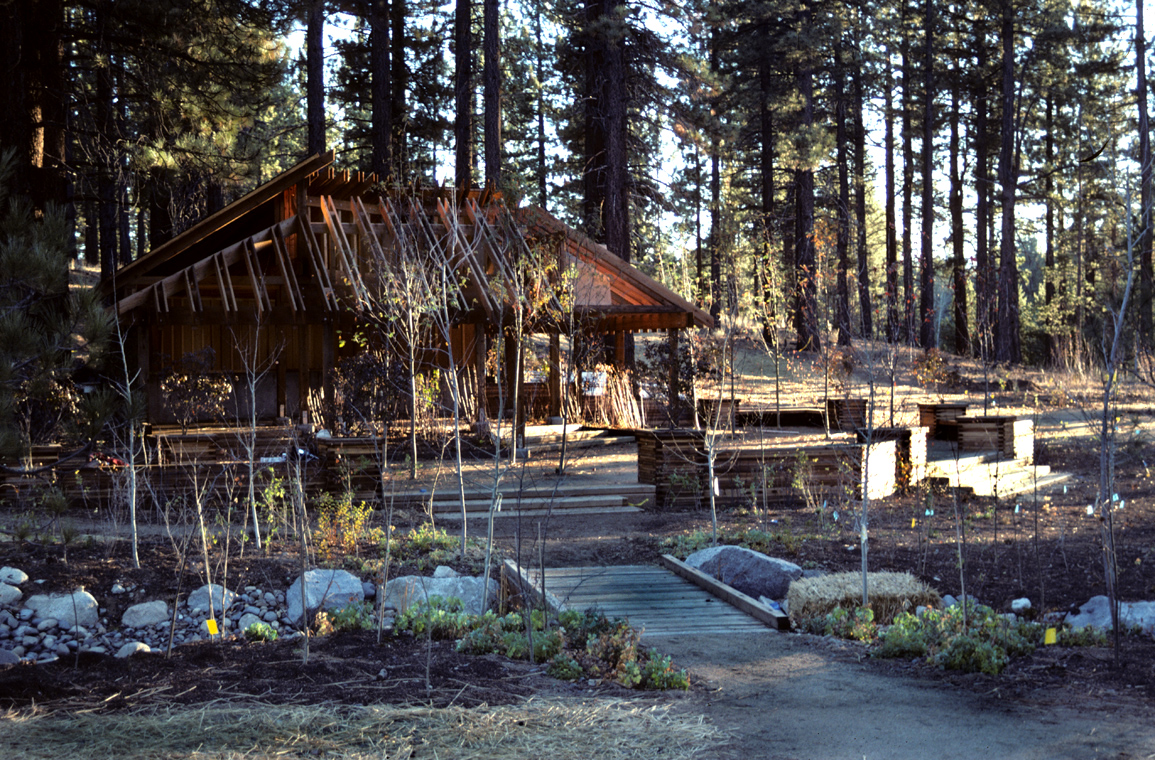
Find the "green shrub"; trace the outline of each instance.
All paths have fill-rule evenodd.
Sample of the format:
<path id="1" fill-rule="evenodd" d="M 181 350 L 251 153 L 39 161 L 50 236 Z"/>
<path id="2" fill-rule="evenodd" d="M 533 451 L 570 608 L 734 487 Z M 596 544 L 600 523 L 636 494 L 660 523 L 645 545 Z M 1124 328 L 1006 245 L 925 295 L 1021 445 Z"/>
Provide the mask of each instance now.
<path id="1" fill-rule="evenodd" d="M 547 672 L 550 676 L 562 680 L 573 681 L 583 677 L 585 673 L 581 665 L 573 655 L 563 651 L 556 654 L 550 661 Z"/>
<path id="2" fill-rule="evenodd" d="M 853 613 L 842 607 L 837 607 L 823 618 L 822 632 L 826 635 L 832 635 L 837 637 L 865 642 L 873 641 L 877 634 L 878 628 L 874 621 L 873 611 L 869 608 L 860 607 L 854 609 Z"/>
<path id="3" fill-rule="evenodd" d="M 374 629 L 372 602 L 364 601 L 350 604 L 328 614 L 329 623 L 335 632 L 346 631 L 369 630 Z"/>
<path id="4" fill-rule="evenodd" d="M 895 618 L 894 624 L 882 631 L 874 655 L 881 657 L 925 657 L 944 668 L 970 672 L 999 673 L 1012 658 L 1030 654 L 1041 640 L 1043 631 L 1039 624 L 1001 617 L 993 609 L 967 601 L 965 626 L 962 604 L 942 610 L 928 609 L 919 617 L 905 613 Z"/>
<path id="5" fill-rule="evenodd" d="M 278 636 L 278 632 L 269 624 L 265 622 L 257 622 L 249 626 L 244 632 L 246 639 L 250 641 L 265 642 L 272 642 L 277 640 Z"/>
<path id="6" fill-rule="evenodd" d="M 396 632 L 408 631 L 418 636 L 428 635 L 434 639 L 458 639 L 467 634 L 474 620 L 478 617 L 464 612 L 463 602 L 456 597 L 446 598 L 431 596 L 428 600 L 413 605 L 397 616 L 393 627 Z"/>

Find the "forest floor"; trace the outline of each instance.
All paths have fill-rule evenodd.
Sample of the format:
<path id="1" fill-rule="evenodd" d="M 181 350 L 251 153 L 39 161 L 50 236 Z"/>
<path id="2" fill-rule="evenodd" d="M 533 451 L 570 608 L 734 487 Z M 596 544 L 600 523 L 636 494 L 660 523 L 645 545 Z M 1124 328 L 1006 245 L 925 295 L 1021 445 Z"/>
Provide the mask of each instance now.
<path id="1" fill-rule="evenodd" d="M 873 659 L 864 645 L 826 637 L 769 631 L 740 639 L 704 636 L 644 639 L 690 672 L 689 692 L 634 692 L 611 683 L 565 682 L 548 677 L 541 666 L 497 657 L 458 654 L 450 643 L 358 632 L 312 638 L 306 663 L 299 640 L 257 644 L 235 640 L 179 646 L 171 654 L 116 659 L 95 655 L 0 670 L 0 740 L 20 757 L 98 756 L 93 736 L 127 730 L 145 717 L 161 722 L 135 735 L 143 749 L 109 748 L 121 757 L 309 757 L 327 753 L 343 757 L 528 757 L 548 752 L 560 757 L 861 758 L 1147 758 L 1155 756 L 1155 640 L 1125 635 L 1118 659 L 1108 647 L 1044 647 L 1014 661 L 998 676 L 949 672 L 922 662 Z M 1002 612 L 1017 598 L 1030 597 L 1035 615 L 1071 609 L 1104 592 L 1099 521 L 1086 513 L 1099 481 L 1092 384 L 1083 407 L 1074 401 L 1078 384 L 1011 377 L 987 401 L 1038 415 L 1038 462 L 1074 476 L 1061 488 L 1002 500 L 970 497 L 957 503 L 966 539 L 960 550 L 953 498 L 924 489 L 875 503 L 870 516 L 870 569 L 911 571 L 945 594 L 967 593 Z M 44 593 L 84 586 L 99 598 L 110 621 L 138 598 L 108 594 L 117 582 L 161 599 L 204 582 L 196 562 L 184 565 L 162 526 L 145 521 L 141 569 L 132 569 L 128 544 L 106 516 L 94 516 L 81 527 L 95 538 L 66 545 L 41 539 L 0 541 L 0 563 L 26 571 Z M 556 566 L 638 564 L 701 545 L 712 526 L 707 511 L 553 517 L 544 523 L 511 515 L 496 521 L 495 539 L 504 554 Z M 1144 393 L 1136 391 L 1124 416 L 1115 489 L 1126 504 L 1116 525 L 1121 600 L 1155 600 L 1155 436 Z M 765 551 L 811 568 L 854 571 L 860 564 L 856 532 L 849 519 L 833 520 L 832 509 L 730 509 L 717 515 L 722 534 L 758 530 L 769 536 Z M 460 739 L 456 748 L 436 746 L 432 734 L 386 753 L 380 745 L 335 738 L 362 710 L 433 708 L 457 721 L 444 730 Z M 231 551 L 229 587 L 286 588 L 300 567 L 295 545 L 274 541 L 266 553 Z M 287 726 L 292 710 L 324 710 L 330 722 L 300 729 L 291 740 L 260 723 L 250 735 L 216 739 L 204 732 L 219 712 L 239 706 Z M 636 482 L 636 457 L 629 445 L 576 453 L 568 476 L 595 482 Z M 539 481 L 554 477 L 556 462 L 530 461 L 521 476 Z M 198 740 L 171 738 L 188 714 L 200 716 Z M 395 513 L 391 522 L 400 530 L 421 525 L 424 515 Z M 480 749 L 500 734 L 521 749 Z M 432 571 L 431 566 L 392 567 L 391 575 Z M 918 390 L 906 388 L 900 408 L 905 415 Z M 444 563 L 476 572 L 477 559 Z M 376 544 L 357 548 L 362 558 L 379 556 Z M 558 704 L 570 720 L 547 719 Z M 9 527 L 19 516 L 0 508 Z"/>

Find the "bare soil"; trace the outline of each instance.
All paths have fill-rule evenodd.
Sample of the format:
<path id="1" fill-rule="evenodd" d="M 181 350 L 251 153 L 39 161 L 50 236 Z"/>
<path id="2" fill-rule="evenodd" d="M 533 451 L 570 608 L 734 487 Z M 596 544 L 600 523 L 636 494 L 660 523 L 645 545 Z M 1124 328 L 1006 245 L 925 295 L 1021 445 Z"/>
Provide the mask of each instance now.
<path id="1" fill-rule="evenodd" d="M 1155 758 L 1155 640 L 1124 636 L 1118 661 L 1110 648 L 1046 647 L 1015 661 L 1000 676 L 960 675 L 919 662 L 874 660 L 862 645 L 807 635 L 769 632 L 737 640 L 709 637 L 683 637 L 647 640 L 691 672 L 691 692 L 646 695 L 710 720 L 730 736 L 711 756 L 722 758 L 960 758 L 980 755 L 1014 758 Z M 88 654 L 42 666 L 14 666 L 0 671 L 0 709 L 92 710 L 110 712 L 166 704 L 197 704 L 219 700 L 268 703 L 494 705 L 536 696 L 628 698 L 633 693 L 612 684 L 566 683 L 547 677 L 540 665 L 456 654 L 451 644 L 387 636 L 380 645 L 372 632 L 312 638 L 306 662 L 300 641 L 265 644 L 202 643 L 124 660 Z M 1038 462 L 1075 475 L 1065 488 L 1001 500 L 963 497 L 956 504 L 953 495 L 920 490 L 875 504 L 870 515 L 870 569 L 909 570 L 945 593 L 966 592 L 1004 612 L 1015 598 L 1029 597 L 1036 615 L 1066 611 L 1103 592 L 1100 522 L 1086 514 L 1098 477 L 1098 459 L 1086 436 L 1041 435 Z M 162 528 L 145 525 L 140 570 L 132 570 L 126 541 L 101 539 L 69 545 L 11 540 L 0 543 L 0 564 L 22 568 L 48 592 L 84 585 L 106 606 L 108 619 L 117 621 L 126 606 L 146 598 L 168 598 L 204 583 L 196 562 L 184 566 Z M 555 517 L 545 522 L 506 515 L 495 524 L 497 542 L 507 556 L 554 566 L 649 563 L 671 549 L 671 541 L 711 529 L 708 511 Z M 1121 599 L 1131 601 L 1155 599 L 1155 449 L 1139 434 L 1118 453 L 1117 491 L 1127 506 L 1116 514 Z M 733 509 L 717 515 L 721 531 L 760 529 L 774 536 L 769 551 L 805 566 L 833 571 L 858 569 L 857 531 L 845 514 L 836 522 L 828 509 Z M 299 567 L 294 547 L 275 545 L 268 556 L 231 554 L 229 585 L 285 588 Z M 575 458 L 572 473 L 598 482 L 635 482 L 630 450 L 605 449 Z M 401 529 L 420 523 L 421 515 L 395 514 L 392 521 Z M 115 581 L 136 589 L 116 597 L 108 592 Z M 553 465 L 537 462 L 535 478 L 548 479 Z"/>

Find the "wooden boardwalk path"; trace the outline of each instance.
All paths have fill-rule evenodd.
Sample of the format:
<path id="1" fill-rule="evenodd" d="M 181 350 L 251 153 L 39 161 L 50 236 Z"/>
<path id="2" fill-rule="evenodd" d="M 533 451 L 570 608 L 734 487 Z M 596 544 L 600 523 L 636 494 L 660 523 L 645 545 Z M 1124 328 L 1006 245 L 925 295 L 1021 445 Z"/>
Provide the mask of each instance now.
<path id="1" fill-rule="evenodd" d="M 643 639 L 686 634 L 725 634 L 766 632 L 772 630 L 767 625 L 669 570 L 655 566 L 630 565 L 626 566 L 559 568 L 545 568 L 545 592 L 564 608 L 580 610 L 596 607 L 609 618 L 628 618 L 632 625 L 643 629 Z M 525 569 L 525 573 L 537 589 L 541 589 L 541 571 Z"/>

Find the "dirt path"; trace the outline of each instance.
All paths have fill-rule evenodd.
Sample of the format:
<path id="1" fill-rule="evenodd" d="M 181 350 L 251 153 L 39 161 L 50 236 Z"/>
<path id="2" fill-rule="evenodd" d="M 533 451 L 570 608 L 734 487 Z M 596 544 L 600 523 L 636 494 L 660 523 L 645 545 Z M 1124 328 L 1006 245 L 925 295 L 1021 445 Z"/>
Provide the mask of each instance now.
<path id="1" fill-rule="evenodd" d="M 672 637 L 652 642 L 712 690 L 706 695 L 689 697 L 684 709 L 699 712 L 733 737 L 718 756 L 723 759 L 810 760 L 940 760 L 980 758 L 1026 760 L 1155 757 L 1155 728 L 1150 715 L 1136 709 L 1090 706 L 1078 710 L 1056 705 L 1039 706 L 1001 701 L 994 695 L 981 696 L 928 681 L 882 673 L 867 663 L 857 662 L 852 647 L 839 653 L 818 638 L 767 633 L 737 640 L 702 637 Z"/>

